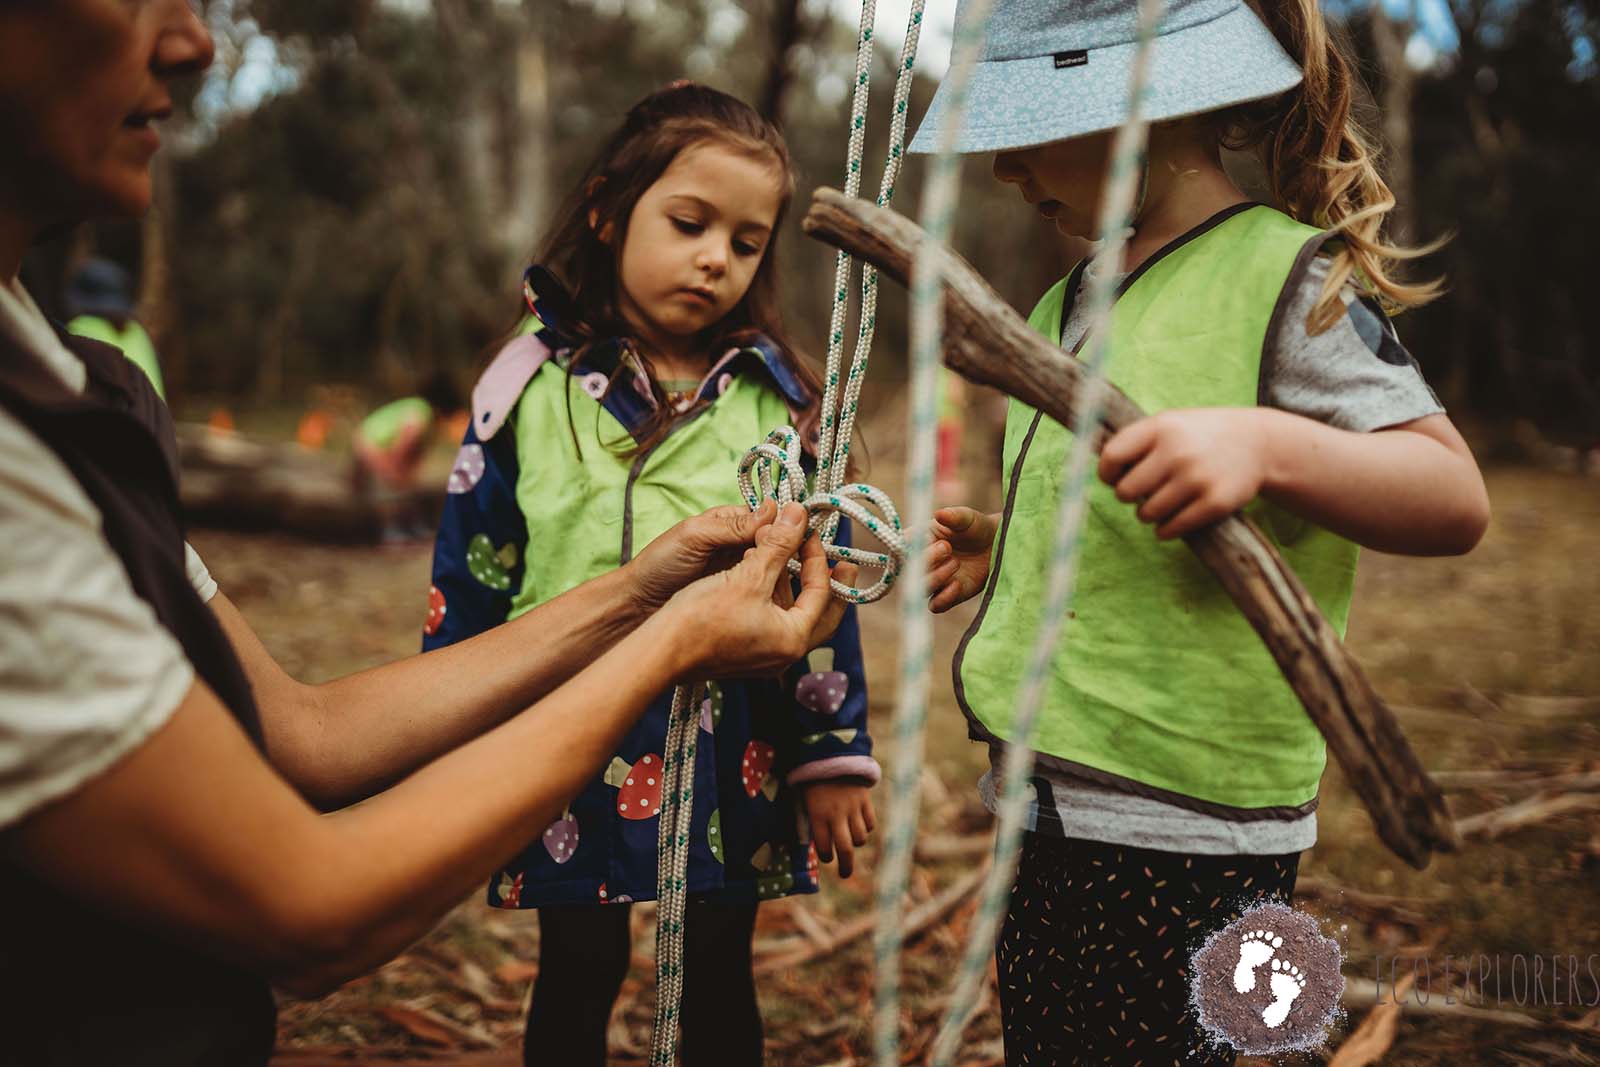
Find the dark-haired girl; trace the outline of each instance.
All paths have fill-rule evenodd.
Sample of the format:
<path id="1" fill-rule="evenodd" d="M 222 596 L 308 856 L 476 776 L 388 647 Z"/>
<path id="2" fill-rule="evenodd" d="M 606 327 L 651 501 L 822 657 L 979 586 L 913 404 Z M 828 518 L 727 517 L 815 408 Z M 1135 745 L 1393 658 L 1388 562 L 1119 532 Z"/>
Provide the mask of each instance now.
<path id="1" fill-rule="evenodd" d="M 577 187 L 524 283 L 525 318 L 473 391 L 473 419 L 454 472 L 435 556 L 428 648 L 449 644 L 510 620 L 629 559 L 634 550 L 686 515 L 740 499 L 734 475 L 739 457 L 777 425 L 794 424 L 813 442 L 821 389 L 785 339 L 776 308 L 773 246 L 793 189 L 788 152 L 779 134 L 744 103 L 712 89 L 679 82 L 635 105 Z M 818 853 L 846 877 L 874 822 L 868 790 L 880 775 L 866 731 L 866 695 L 854 612 L 848 612 L 835 637 L 782 679 L 712 681 L 701 711 L 691 836 L 683 1031 L 685 1063 L 739 1065 L 761 1062 L 762 1032 L 751 970 L 751 937 L 758 900 L 815 891 Z M 668 689 L 622 742 L 608 767 L 489 884 L 491 905 L 540 909 L 541 956 L 524 1045 L 527 1063 L 603 1064 L 607 1021 L 631 957 L 628 902 L 655 898 L 662 755 L 671 695 Z"/>

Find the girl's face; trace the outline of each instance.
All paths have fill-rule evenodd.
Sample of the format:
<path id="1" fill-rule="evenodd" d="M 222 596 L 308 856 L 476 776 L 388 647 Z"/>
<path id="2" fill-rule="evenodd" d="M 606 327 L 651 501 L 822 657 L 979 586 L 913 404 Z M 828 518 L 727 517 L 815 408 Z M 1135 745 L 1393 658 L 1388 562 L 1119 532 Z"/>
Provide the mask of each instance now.
<path id="1" fill-rule="evenodd" d="M 997 180 L 1018 185 L 1022 196 L 1065 235 L 1095 239 L 1107 160 L 1111 149 L 1112 133 L 1104 132 L 997 154 L 992 172 Z"/>
<path id="2" fill-rule="evenodd" d="M 694 336 L 724 318 L 746 294 L 768 246 L 784 195 L 784 175 L 776 162 L 709 141 L 685 148 L 638 200 L 631 213 L 619 259 L 619 309 L 644 342 L 661 355 L 681 355 Z"/>
<path id="3" fill-rule="evenodd" d="M 187 0 L 6 0 L 0 3 L 0 143 L 4 143 L 6 161 L 0 171 L 0 196 L 7 206 L 46 226 L 98 215 L 140 215 L 151 199 L 150 162 L 161 142 L 152 124 L 173 110 L 167 83 L 174 77 L 204 69 L 213 58 L 212 40 Z"/>

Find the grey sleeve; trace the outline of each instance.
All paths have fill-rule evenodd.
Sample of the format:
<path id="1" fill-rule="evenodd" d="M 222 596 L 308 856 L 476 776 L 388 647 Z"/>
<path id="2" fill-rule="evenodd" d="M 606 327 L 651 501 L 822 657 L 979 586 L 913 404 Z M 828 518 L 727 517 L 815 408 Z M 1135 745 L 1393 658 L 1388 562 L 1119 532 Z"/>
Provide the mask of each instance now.
<path id="1" fill-rule="evenodd" d="M 1343 293 L 1345 313 L 1331 328 L 1315 336 L 1308 335 L 1305 320 L 1319 298 L 1329 270 L 1329 259 L 1317 255 L 1284 295 L 1284 305 L 1275 317 L 1276 333 L 1266 342 L 1261 370 L 1260 402 L 1349 431 L 1369 432 L 1443 412 L 1443 407 L 1423 377 L 1417 363 L 1400 342 L 1392 324 L 1373 299 L 1358 297 L 1348 285 Z"/>

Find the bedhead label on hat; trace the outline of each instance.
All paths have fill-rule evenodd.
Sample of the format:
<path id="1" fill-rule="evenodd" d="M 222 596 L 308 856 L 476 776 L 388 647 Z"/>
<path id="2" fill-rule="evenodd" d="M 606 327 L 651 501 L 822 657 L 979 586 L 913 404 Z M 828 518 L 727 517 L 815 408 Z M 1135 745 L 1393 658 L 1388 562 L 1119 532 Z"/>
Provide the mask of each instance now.
<path id="1" fill-rule="evenodd" d="M 1053 53 L 1054 65 L 1056 69 L 1086 65 L 1088 58 L 1088 50 L 1072 50 Z"/>

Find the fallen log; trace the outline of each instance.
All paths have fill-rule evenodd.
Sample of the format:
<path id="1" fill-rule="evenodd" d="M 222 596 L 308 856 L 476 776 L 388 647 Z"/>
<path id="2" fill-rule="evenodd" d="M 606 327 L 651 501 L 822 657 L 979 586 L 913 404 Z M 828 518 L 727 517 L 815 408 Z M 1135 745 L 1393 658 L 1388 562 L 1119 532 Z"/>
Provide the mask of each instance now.
<path id="1" fill-rule="evenodd" d="M 1236 515 L 1186 537 L 1186 543 L 1217 577 L 1266 644 L 1365 805 L 1383 842 L 1413 867 L 1425 868 L 1433 851 L 1456 851 L 1461 842 L 1445 802 L 1401 731 L 1396 720 L 1270 541 L 1246 519 Z M 943 362 L 967 378 L 999 389 L 1072 427 L 1085 401 L 1087 374 L 1082 364 L 1036 332 L 958 255 L 942 249 L 938 258 L 944 282 Z M 807 234 L 863 259 L 904 286 L 926 237 L 918 226 L 893 211 L 824 187 L 816 192 L 802 227 Z M 1107 437 L 1144 416 L 1128 396 L 1108 385 L 1103 412 L 1090 444 L 1097 450 Z"/>
<path id="2" fill-rule="evenodd" d="M 310 452 L 294 444 L 276 444 L 252 440 L 236 433 L 219 433 L 201 424 L 178 424 L 177 435 L 181 475 L 179 489 L 180 503 L 190 524 L 212 528 L 283 532 L 331 543 L 369 543 L 377 539 L 382 526 L 382 510 L 375 497 L 354 491 L 349 469 L 322 453 Z M 421 516 L 436 516 L 444 496 L 442 483 L 434 482 L 408 492 L 394 494 L 393 506 Z"/>

